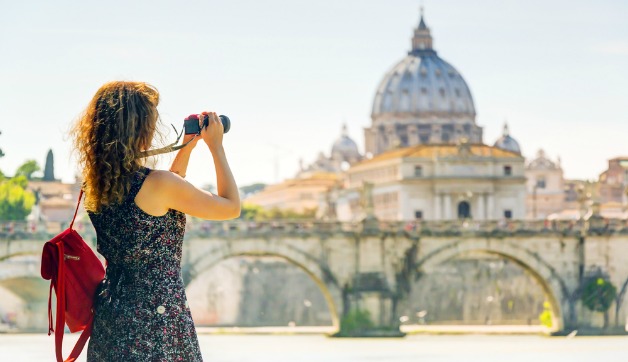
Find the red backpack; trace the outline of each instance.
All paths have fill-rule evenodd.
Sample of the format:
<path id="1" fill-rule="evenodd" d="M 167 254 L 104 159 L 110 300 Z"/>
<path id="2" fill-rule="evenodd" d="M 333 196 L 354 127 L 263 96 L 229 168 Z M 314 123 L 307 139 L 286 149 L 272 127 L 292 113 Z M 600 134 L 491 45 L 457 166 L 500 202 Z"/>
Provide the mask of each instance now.
<path id="1" fill-rule="evenodd" d="M 72 229 L 78 210 L 83 193 L 81 189 L 75 213 L 69 228 L 45 243 L 42 254 L 41 274 L 44 279 L 51 280 L 48 307 L 49 330 L 48 335 L 55 331 L 55 349 L 57 362 L 63 362 L 62 351 L 62 344 L 65 324 L 67 323 L 70 332 L 84 331 L 77 342 L 66 362 L 71 362 L 76 360 L 84 347 L 87 340 L 91 334 L 93 315 L 93 301 L 98 284 L 104 279 L 105 270 L 101 262 L 89 246 L 76 231 Z M 56 325 L 54 330 L 52 316 L 51 299 L 53 286 L 55 291 L 57 304 L 56 311 Z"/>

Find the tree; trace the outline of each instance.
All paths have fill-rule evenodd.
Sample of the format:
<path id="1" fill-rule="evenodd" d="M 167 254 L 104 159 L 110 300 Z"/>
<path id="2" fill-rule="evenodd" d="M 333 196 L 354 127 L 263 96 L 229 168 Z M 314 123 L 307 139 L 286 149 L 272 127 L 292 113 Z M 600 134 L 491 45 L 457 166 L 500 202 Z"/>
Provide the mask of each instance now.
<path id="1" fill-rule="evenodd" d="M 15 176 L 25 176 L 27 180 L 31 180 L 32 178 L 32 174 L 42 169 L 40 167 L 35 160 L 28 160 L 20 166 L 18 168 L 15 173 Z"/>
<path id="2" fill-rule="evenodd" d="M 262 190 L 266 187 L 266 184 L 262 183 L 253 183 L 255 184 L 247 185 L 243 186 L 239 188 L 242 193 L 242 194 L 247 195 L 253 194 L 258 192 Z"/>
<path id="3" fill-rule="evenodd" d="M 292 210 L 288 210 L 277 208 L 265 209 L 258 205 L 244 203 L 241 208 L 241 214 L 240 219 L 252 221 L 260 221 L 283 220 L 289 221 L 292 220 L 303 220 L 314 219 L 316 214 L 316 209 L 307 209 L 302 212 L 297 212 Z"/>
<path id="4" fill-rule="evenodd" d="M 23 221 L 30 213 L 35 201 L 35 197 L 33 193 L 26 190 L 26 187 L 28 182 L 26 176 L 22 175 L 13 178 L 0 181 L 0 220 Z"/>
<path id="5" fill-rule="evenodd" d="M 601 277 L 592 278 L 584 285 L 581 300 L 588 309 L 592 311 L 604 313 L 604 328 L 607 328 L 608 324 L 608 311 L 616 297 L 616 287 L 609 281 Z"/>
<path id="6" fill-rule="evenodd" d="M 243 204 L 241 207 L 241 212 L 240 219 L 249 221 L 258 220 L 259 216 L 263 213 L 263 211 L 262 207 L 258 205 L 248 204 Z"/>
<path id="7" fill-rule="evenodd" d="M 52 150 L 50 149 L 47 154 L 45 166 L 44 171 L 43 181 L 55 181 L 54 172 L 54 158 Z"/>
<path id="8" fill-rule="evenodd" d="M 1 148 L 0 150 L 0 158 L 4 157 L 5 154 L 3 152 Z M 1 130 L 0 132 L 0 136 L 2 134 Z"/>

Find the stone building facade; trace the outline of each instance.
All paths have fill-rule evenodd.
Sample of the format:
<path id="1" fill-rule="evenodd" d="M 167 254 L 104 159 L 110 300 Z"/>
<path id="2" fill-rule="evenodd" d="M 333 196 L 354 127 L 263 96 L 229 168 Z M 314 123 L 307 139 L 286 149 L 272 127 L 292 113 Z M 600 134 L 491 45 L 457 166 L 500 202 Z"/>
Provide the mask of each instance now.
<path id="1" fill-rule="evenodd" d="M 345 188 L 337 199 L 337 217 L 343 221 L 354 221 L 365 217 L 364 197 L 372 198 L 374 215 L 380 220 L 441 220 L 474 219 L 480 220 L 523 219 L 525 215 L 525 189 L 524 160 L 522 156 L 513 152 L 481 144 L 461 143 L 457 145 L 435 144 L 428 144 L 388 151 L 356 165 L 348 170 Z M 363 196 L 365 182 L 371 185 L 371 195 Z"/>
<path id="2" fill-rule="evenodd" d="M 608 160 L 608 169 L 601 173 L 599 177 L 599 189 L 600 203 L 619 203 L 623 205 L 628 204 L 626 192 L 628 185 L 628 157 L 619 157 Z"/>
<path id="3" fill-rule="evenodd" d="M 525 173 L 527 181 L 526 187 L 527 191 L 526 202 L 526 206 L 527 212 L 526 219 L 537 220 L 545 219 L 552 214 L 561 212 L 565 209 L 568 189 L 566 187 L 560 160 L 552 161 L 543 150 L 539 150 L 536 157 L 526 164 Z"/>

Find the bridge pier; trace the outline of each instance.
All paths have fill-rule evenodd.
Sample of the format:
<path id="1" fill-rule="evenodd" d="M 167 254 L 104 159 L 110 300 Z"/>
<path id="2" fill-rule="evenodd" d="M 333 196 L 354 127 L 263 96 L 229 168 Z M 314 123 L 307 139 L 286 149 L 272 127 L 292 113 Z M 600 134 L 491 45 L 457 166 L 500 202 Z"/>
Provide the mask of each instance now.
<path id="1" fill-rule="evenodd" d="M 354 234 L 355 249 L 353 270 L 342 290 L 343 294 L 342 317 L 340 323 L 340 330 L 332 336 L 337 337 L 402 337 L 406 334 L 400 331 L 400 322 L 396 312 L 398 298 L 396 269 L 391 265 L 399 265 L 398 256 L 390 253 L 390 247 L 395 244 L 394 238 L 382 237 L 375 218 L 366 218 L 362 223 L 360 232 Z"/>
<path id="2" fill-rule="evenodd" d="M 376 292 L 372 291 L 364 292 L 356 291 L 346 286 L 343 289 L 343 310 L 342 317 L 340 321 L 340 330 L 332 335 L 332 337 L 402 337 L 406 334 L 400 331 L 400 324 L 398 320 L 395 316 L 395 310 L 396 302 L 388 292 Z"/>

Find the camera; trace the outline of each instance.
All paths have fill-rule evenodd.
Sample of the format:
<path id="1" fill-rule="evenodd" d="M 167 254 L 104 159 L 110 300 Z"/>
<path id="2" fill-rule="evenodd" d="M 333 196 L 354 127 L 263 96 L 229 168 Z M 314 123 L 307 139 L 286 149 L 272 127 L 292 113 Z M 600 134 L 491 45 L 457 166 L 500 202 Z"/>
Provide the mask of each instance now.
<path id="1" fill-rule="evenodd" d="M 184 130 L 185 134 L 199 134 L 201 130 L 199 126 L 199 118 L 201 115 L 196 114 L 192 114 L 184 119 Z M 219 115 L 219 117 L 223 126 L 223 132 L 226 133 L 230 130 L 230 120 L 227 116 L 223 115 Z M 205 115 L 203 118 L 203 128 L 207 126 L 209 122 L 209 117 Z"/>

